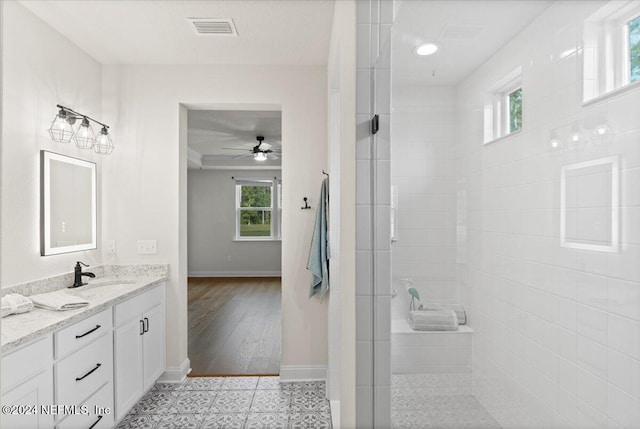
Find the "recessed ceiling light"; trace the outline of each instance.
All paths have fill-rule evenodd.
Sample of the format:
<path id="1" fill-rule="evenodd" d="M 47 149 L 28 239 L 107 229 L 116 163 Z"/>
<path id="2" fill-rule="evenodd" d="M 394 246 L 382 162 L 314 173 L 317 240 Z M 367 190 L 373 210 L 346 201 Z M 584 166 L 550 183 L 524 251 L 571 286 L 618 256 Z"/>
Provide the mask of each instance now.
<path id="1" fill-rule="evenodd" d="M 430 43 L 425 43 L 419 46 L 415 49 L 415 54 L 421 56 L 426 56 L 431 55 L 437 52 L 439 48 L 439 46 L 432 42 L 428 42 Z"/>

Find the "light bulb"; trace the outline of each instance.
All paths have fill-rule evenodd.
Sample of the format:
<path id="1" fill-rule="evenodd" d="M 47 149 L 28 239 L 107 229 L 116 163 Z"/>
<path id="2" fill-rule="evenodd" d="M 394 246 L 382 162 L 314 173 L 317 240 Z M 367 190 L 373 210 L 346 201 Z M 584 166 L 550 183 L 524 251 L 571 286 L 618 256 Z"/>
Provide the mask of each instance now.
<path id="1" fill-rule="evenodd" d="M 577 133 L 573 133 L 571 136 L 572 141 L 574 142 L 578 142 L 580 139 L 580 135 Z"/>
<path id="2" fill-rule="evenodd" d="M 254 153 L 254 159 L 257 161 L 266 161 L 267 159 L 267 155 L 263 152 L 258 152 Z"/>
<path id="3" fill-rule="evenodd" d="M 419 55 L 420 56 L 426 56 L 434 54 L 439 50 L 439 46 L 434 43 L 430 42 L 429 43 L 425 43 L 419 46 L 415 49 L 415 54 Z"/>
<path id="4" fill-rule="evenodd" d="M 552 139 L 551 142 L 551 147 L 554 148 L 558 148 L 559 144 L 559 141 L 556 139 Z"/>

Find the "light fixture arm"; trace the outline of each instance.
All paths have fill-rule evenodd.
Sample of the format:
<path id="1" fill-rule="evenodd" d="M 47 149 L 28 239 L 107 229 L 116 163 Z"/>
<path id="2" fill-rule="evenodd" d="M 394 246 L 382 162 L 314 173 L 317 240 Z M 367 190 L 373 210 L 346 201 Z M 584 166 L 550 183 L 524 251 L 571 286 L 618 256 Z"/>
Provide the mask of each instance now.
<path id="1" fill-rule="evenodd" d="M 109 126 L 87 115 L 78 112 L 72 109 L 59 104 L 58 103 L 57 107 L 67 113 L 74 115 L 75 119 L 81 119 L 85 118 L 94 122 L 100 125 L 105 128 L 109 129 Z"/>

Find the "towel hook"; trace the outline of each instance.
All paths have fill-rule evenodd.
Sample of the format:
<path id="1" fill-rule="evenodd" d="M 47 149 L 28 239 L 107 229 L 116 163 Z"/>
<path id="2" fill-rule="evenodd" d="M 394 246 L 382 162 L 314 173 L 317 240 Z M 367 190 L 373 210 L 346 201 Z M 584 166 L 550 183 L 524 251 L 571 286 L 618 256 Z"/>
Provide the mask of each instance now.
<path id="1" fill-rule="evenodd" d="M 308 199 L 309 198 L 305 197 L 303 199 L 305 206 L 300 208 L 303 210 L 306 210 L 311 209 L 311 206 L 308 205 Z"/>
<path id="2" fill-rule="evenodd" d="M 324 168 L 322 171 L 322 174 L 327 176 L 328 178 L 329 176 L 329 174 L 324 171 Z"/>

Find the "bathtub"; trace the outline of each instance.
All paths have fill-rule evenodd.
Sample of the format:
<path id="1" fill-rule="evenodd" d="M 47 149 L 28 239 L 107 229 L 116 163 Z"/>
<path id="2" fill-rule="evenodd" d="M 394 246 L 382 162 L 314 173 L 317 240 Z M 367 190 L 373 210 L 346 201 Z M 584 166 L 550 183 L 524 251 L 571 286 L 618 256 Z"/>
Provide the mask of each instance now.
<path id="1" fill-rule="evenodd" d="M 393 374 L 446 373 L 452 374 L 471 373 L 472 361 L 472 345 L 473 329 L 465 325 L 460 325 L 458 331 L 414 331 L 410 326 L 407 319 L 392 319 L 391 328 L 391 366 Z"/>

